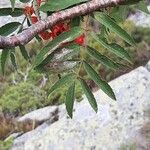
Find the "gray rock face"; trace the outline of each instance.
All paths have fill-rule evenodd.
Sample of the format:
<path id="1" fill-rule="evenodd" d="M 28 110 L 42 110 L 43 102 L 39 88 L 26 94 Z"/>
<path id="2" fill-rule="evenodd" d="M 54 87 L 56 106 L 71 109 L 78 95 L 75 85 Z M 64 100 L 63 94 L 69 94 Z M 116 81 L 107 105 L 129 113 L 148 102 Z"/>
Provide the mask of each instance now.
<path id="1" fill-rule="evenodd" d="M 46 122 L 34 130 L 27 133 L 15 139 L 14 144 L 10 150 L 115 150 L 119 149 L 122 143 L 131 142 L 135 142 L 134 137 L 139 138 L 138 146 L 141 139 L 137 135 L 137 133 L 144 123 L 148 121 L 149 119 L 148 115 L 144 111 L 150 109 L 150 73 L 145 67 L 140 67 L 120 77 L 110 82 L 110 84 L 114 91 L 117 97 L 117 101 L 113 101 L 106 95 L 100 90 L 94 93 L 96 99 L 99 107 L 99 110 L 97 114 L 93 111 L 89 105 L 88 101 L 84 95 L 84 100 L 79 103 L 75 103 L 74 109 L 75 107 L 74 115 L 73 119 L 69 119 L 64 111 L 61 111 L 60 114 L 61 118 L 56 122 L 52 124 Z M 66 108 L 62 105 L 59 109 L 63 110 Z"/>
<path id="2" fill-rule="evenodd" d="M 149 27 L 150 25 L 150 15 L 145 13 L 141 11 L 137 11 L 136 13 L 130 16 L 129 17 L 128 19 L 132 21 L 133 21 L 133 23 L 137 26 L 145 27 Z M 149 12 L 150 12 L 150 5 L 147 7 Z"/>
<path id="3" fill-rule="evenodd" d="M 147 70 L 149 70 L 150 72 L 150 61 L 149 61 L 146 66 Z"/>
<path id="4" fill-rule="evenodd" d="M 50 106 L 43 108 L 39 109 L 27 114 L 17 120 L 20 122 L 22 122 L 29 119 L 32 120 L 38 120 L 39 121 L 46 120 L 52 117 L 52 113 L 56 111 L 58 108 L 57 106 Z"/>

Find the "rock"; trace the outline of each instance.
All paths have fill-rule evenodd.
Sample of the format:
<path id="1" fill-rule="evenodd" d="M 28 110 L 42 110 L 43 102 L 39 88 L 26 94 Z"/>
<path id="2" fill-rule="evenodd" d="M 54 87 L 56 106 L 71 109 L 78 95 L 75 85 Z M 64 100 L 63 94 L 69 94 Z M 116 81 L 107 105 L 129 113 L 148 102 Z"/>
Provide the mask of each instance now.
<path id="1" fill-rule="evenodd" d="M 140 11 L 138 11 L 135 13 L 136 14 L 130 15 L 128 19 L 132 21 L 133 21 L 136 26 L 149 27 L 150 25 L 150 15 Z M 148 9 L 150 13 L 150 6 L 148 6 Z"/>
<path id="2" fill-rule="evenodd" d="M 146 65 L 147 70 L 150 71 L 150 60 Z"/>
<path id="3" fill-rule="evenodd" d="M 149 150 L 150 148 L 150 122 L 145 123 L 142 127 L 141 129 L 140 127 L 140 129 L 136 131 L 134 138 L 134 142 L 136 143 L 137 147 L 138 150 Z"/>
<path id="4" fill-rule="evenodd" d="M 64 117 L 65 114 L 66 116 L 66 110 L 64 106 L 49 106 L 47 107 L 46 107 L 36 110 L 25 115 L 17 119 L 17 121 L 20 125 L 22 123 L 26 124 L 28 122 L 33 122 L 35 123 L 35 127 L 36 127 L 44 123 L 45 122 L 49 125 L 55 122 Z"/>
<path id="5" fill-rule="evenodd" d="M 49 107 L 42 108 L 29 113 L 23 116 L 18 119 L 18 122 L 23 122 L 29 119 L 30 120 L 37 120 L 38 121 L 47 120 L 51 118 L 53 118 L 51 117 L 58 114 L 58 112 L 55 112 L 59 109 L 58 108 L 57 106 L 47 106 Z M 57 114 L 54 114 L 55 113 Z"/>
<path id="6" fill-rule="evenodd" d="M 22 135 L 24 133 L 22 132 L 17 132 L 19 133 L 14 133 L 9 136 L 9 137 L 4 140 L 7 141 L 10 139 L 14 139 Z"/>
<path id="7" fill-rule="evenodd" d="M 114 91 L 117 98 L 117 102 L 112 100 L 100 90 L 94 93 L 96 99 L 99 107 L 98 113 L 97 114 L 93 111 L 89 105 L 88 100 L 83 95 L 84 100 L 79 103 L 75 103 L 75 107 L 73 119 L 69 119 L 67 115 L 64 111 L 66 106 L 62 105 L 58 108 L 62 110 L 60 113 L 61 118 L 56 122 L 52 124 L 49 124 L 48 121 L 44 123 L 38 127 L 34 130 L 24 134 L 14 140 L 14 143 L 11 150 L 71 150 L 100 150 L 98 149 L 107 150 L 115 150 L 119 149 L 121 144 L 129 141 L 132 142 L 136 142 L 130 137 L 135 137 L 137 131 L 141 128 L 143 124 L 150 119 L 145 115 L 144 111 L 147 106 L 150 106 L 150 73 L 145 67 L 140 67 L 110 82 L 110 84 Z M 38 112 L 42 112 L 41 110 Z"/>
<path id="8" fill-rule="evenodd" d="M 61 115 L 65 113 L 65 109 L 62 110 L 64 111 L 60 111 L 59 107 L 57 106 L 50 106 L 48 107 L 42 108 L 29 113 L 25 115 L 24 116 L 17 119 L 17 123 L 18 127 L 25 129 L 24 132 L 26 132 L 32 130 L 34 129 L 32 128 L 37 128 L 37 127 L 45 122 L 49 123 L 47 124 L 49 125 L 57 121 L 62 117 Z M 25 127 L 27 126 L 27 130 Z M 26 125 L 28 124 L 28 126 Z"/>

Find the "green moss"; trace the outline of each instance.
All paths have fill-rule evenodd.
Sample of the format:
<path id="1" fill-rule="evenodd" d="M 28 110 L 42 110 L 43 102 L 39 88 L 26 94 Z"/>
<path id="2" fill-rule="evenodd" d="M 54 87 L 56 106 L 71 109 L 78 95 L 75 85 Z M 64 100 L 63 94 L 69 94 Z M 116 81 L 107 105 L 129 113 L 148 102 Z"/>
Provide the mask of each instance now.
<path id="1" fill-rule="evenodd" d="M 32 84 L 24 82 L 23 82 L 16 85 L 12 86 L 6 90 L 5 91 L 1 97 L 0 100 L 0 105 L 2 108 L 3 112 L 5 112 L 15 114 L 15 113 L 24 114 L 28 112 L 44 106 L 46 98 L 46 94 L 45 91 L 42 90 Z"/>
<path id="2" fill-rule="evenodd" d="M 29 82 L 35 85 L 38 85 L 40 81 L 43 77 L 43 74 L 40 73 L 34 70 L 30 70 L 32 71 L 29 73 L 28 79 L 27 77 L 27 82 Z"/>
<path id="3" fill-rule="evenodd" d="M 7 139 L 9 140 L 3 141 L 0 140 L 0 150 L 9 150 L 13 143 L 13 140 L 15 139 L 12 138 Z"/>
<path id="4" fill-rule="evenodd" d="M 1 83 L 0 81 L 0 98 L 2 95 L 8 87 L 8 83 L 4 82 Z"/>
<path id="5" fill-rule="evenodd" d="M 41 77 L 38 73 L 34 72 L 33 71 L 31 76 L 29 75 L 27 82 L 21 82 L 15 85 L 12 85 L 8 86 L 7 84 L 7 90 L 2 89 L 3 92 L 1 92 L 0 101 L 0 107 L 1 107 L 3 112 L 6 113 L 14 114 L 18 115 L 22 115 L 28 112 L 32 111 L 36 109 L 50 105 L 58 105 L 64 103 L 67 89 L 68 89 L 68 86 L 64 86 L 58 89 L 51 94 L 47 97 L 47 92 L 51 86 L 52 83 L 48 82 L 44 88 L 43 89 L 39 88 L 37 84 L 41 78 Z M 82 98 L 82 91 L 79 83 L 77 81 L 76 88 L 76 92 L 75 96 L 78 101 L 80 101 Z M 49 79 L 50 81 L 53 79 Z"/>

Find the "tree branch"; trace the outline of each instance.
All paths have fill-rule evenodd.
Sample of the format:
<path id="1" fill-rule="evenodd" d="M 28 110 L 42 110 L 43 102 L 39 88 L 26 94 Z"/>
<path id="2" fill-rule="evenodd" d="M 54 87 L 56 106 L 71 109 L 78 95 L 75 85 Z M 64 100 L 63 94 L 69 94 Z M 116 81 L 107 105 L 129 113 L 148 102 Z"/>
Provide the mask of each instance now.
<path id="1" fill-rule="evenodd" d="M 68 9 L 53 13 L 52 15 L 43 20 L 38 21 L 36 24 L 34 24 L 25 30 L 18 34 L 13 36 L 9 37 L 0 36 L 0 47 L 1 49 L 5 48 L 14 47 L 20 45 L 24 45 L 26 44 L 34 38 L 38 33 L 51 27 L 57 23 L 58 22 L 64 21 L 64 20 L 73 18 L 77 16 L 85 15 L 95 11 L 98 10 L 109 7 L 113 7 L 113 6 L 126 4 L 128 2 L 134 0 L 92 0 L 90 1 Z"/>

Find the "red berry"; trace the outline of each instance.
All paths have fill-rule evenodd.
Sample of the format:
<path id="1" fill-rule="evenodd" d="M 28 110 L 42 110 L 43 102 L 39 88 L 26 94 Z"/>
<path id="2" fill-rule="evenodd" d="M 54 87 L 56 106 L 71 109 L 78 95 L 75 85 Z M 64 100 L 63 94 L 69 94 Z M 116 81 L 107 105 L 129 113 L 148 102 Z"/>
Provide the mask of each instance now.
<path id="1" fill-rule="evenodd" d="M 70 28 L 69 25 L 64 24 L 62 28 L 60 29 L 64 32 L 65 31 L 69 31 Z"/>
<path id="2" fill-rule="evenodd" d="M 54 27 L 53 25 L 52 32 L 52 38 L 54 38 L 63 32 L 68 31 L 69 30 L 69 26 L 65 25 L 67 24 L 61 23 L 56 24 Z"/>
<path id="3" fill-rule="evenodd" d="M 34 25 L 37 21 L 38 23 L 38 18 L 36 16 L 32 16 L 31 19 L 31 20 Z"/>
<path id="4" fill-rule="evenodd" d="M 85 36 L 84 34 L 80 36 L 74 40 L 75 42 L 76 43 L 80 45 L 83 45 L 84 44 Z"/>
<path id="5" fill-rule="evenodd" d="M 32 6 L 30 7 L 31 6 L 26 6 L 24 9 L 24 14 L 26 15 L 30 15 L 31 16 L 34 12 L 34 10 Z"/>
<path id="6" fill-rule="evenodd" d="M 58 36 L 58 35 L 62 33 L 60 29 L 56 28 L 55 27 L 52 31 L 52 37 L 54 38 Z"/>
<path id="7" fill-rule="evenodd" d="M 38 34 L 42 37 L 43 40 L 47 40 L 51 38 L 52 36 L 50 32 L 46 31 L 43 31 Z"/>

